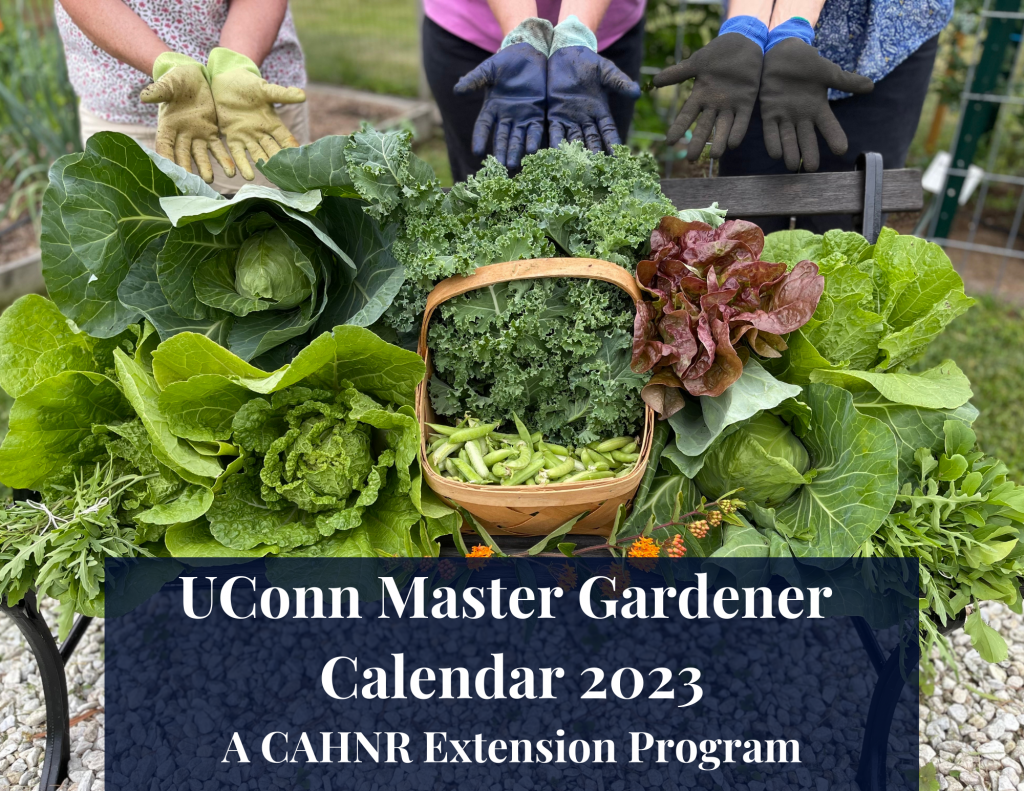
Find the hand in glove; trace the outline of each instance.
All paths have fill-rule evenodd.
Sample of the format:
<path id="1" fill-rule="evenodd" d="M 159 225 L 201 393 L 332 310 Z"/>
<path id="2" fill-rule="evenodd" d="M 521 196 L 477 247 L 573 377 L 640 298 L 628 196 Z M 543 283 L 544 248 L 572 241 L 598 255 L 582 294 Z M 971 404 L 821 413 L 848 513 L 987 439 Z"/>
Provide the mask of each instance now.
<path id="1" fill-rule="evenodd" d="M 156 152 L 174 162 L 191 173 L 193 156 L 201 176 L 208 184 L 214 180 L 209 153 L 213 155 L 229 177 L 235 174 L 235 166 L 219 135 L 216 110 L 205 67 L 186 55 L 166 51 L 158 56 L 154 64 L 153 75 L 155 82 L 143 89 L 139 97 L 143 103 L 159 103 L 156 142 Z"/>
<path id="2" fill-rule="evenodd" d="M 529 18 L 506 36 L 499 51 L 460 79 L 453 90 L 459 95 L 486 89 L 483 106 L 475 124 L 472 141 L 472 151 L 477 156 L 484 156 L 493 137 L 492 155 L 503 165 L 514 169 L 520 165 L 523 155 L 537 153 L 542 142 L 545 114 L 547 74 L 547 53 L 551 42 L 552 26 L 546 19 Z"/>
<path id="3" fill-rule="evenodd" d="M 564 138 L 570 141 L 583 140 L 589 150 L 597 153 L 622 143 L 609 107 L 608 92 L 613 91 L 637 99 L 640 94 L 639 86 L 614 64 L 597 54 L 597 38 L 574 14 L 555 26 L 548 63 L 547 111 L 550 146 L 557 147 Z"/>
<path id="4" fill-rule="evenodd" d="M 716 159 L 725 153 L 726 147 L 736 148 L 745 136 L 760 84 L 764 48 L 768 33 L 767 26 L 755 17 L 739 16 L 722 23 L 718 37 L 697 51 L 689 58 L 658 73 L 652 81 L 656 88 L 695 79 L 692 90 L 665 138 L 670 145 L 681 139 L 691 124 L 700 116 L 687 149 L 687 159 L 694 160 L 699 158 L 713 130 L 715 135 L 709 156 Z"/>
<path id="5" fill-rule="evenodd" d="M 305 91 L 295 87 L 287 88 L 270 83 L 263 79 L 257 66 L 248 57 L 224 48 L 216 48 L 211 51 L 207 64 L 220 132 L 224 137 L 243 177 L 251 181 L 255 175 L 246 157 L 247 151 L 254 161 L 268 159 L 283 148 L 298 147 L 297 140 L 282 122 L 274 109 L 274 103 L 288 104 L 305 102 Z"/>
<path id="6" fill-rule="evenodd" d="M 803 161 L 804 171 L 814 172 L 819 168 L 820 160 L 815 127 L 819 130 L 832 152 L 837 155 L 843 155 L 849 146 L 846 135 L 828 105 L 828 89 L 832 88 L 855 94 L 867 94 L 875 87 L 869 78 L 846 71 L 820 55 L 812 45 L 814 34 L 810 24 L 801 18 L 794 18 L 774 28 L 769 35 L 761 78 L 760 99 L 766 150 L 773 159 L 783 158 L 788 169 L 795 172 Z"/>

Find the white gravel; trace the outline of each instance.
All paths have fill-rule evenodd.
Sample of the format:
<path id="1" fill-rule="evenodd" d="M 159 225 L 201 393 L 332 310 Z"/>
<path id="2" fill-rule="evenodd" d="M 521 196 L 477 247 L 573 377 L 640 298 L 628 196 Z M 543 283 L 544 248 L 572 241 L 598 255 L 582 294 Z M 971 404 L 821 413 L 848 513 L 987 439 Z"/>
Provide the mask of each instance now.
<path id="1" fill-rule="evenodd" d="M 959 675 L 939 662 L 934 692 L 920 700 L 921 764 L 935 763 L 942 791 L 1024 791 L 1024 619 L 1001 605 L 988 605 L 985 610 L 990 623 L 1010 642 L 1010 659 L 997 665 L 989 665 L 971 648 L 969 638 L 961 631 L 951 637 L 959 660 Z M 45 714 L 41 685 L 35 663 L 16 626 L 7 618 L 0 619 L 0 789 L 34 789 L 38 786 L 44 743 Z M 62 791 L 104 791 L 103 636 L 102 620 L 92 624 L 69 665 L 68 672 L 72 716 L 81 720 L 72 727 L 72 754 L 69 779 L 61 787 Z M 49 623 L 56 622 L 52 605 L 43 607 Z"/>

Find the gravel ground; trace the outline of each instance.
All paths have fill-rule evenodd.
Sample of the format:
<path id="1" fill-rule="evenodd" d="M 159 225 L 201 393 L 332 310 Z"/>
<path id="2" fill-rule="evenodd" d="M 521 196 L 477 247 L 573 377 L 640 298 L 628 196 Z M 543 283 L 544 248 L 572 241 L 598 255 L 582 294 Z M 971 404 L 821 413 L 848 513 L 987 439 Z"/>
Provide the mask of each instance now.
<path id="1" fill-rule="evenodd" d="M 960 667 L 959 679 L 954 671 L 938 662 L 934 694 L 922 697 L 920 709 L 921 763 L 933 762 L 936 766 L 942 791 L 961 791 L 966 788 L 981 791 L 1024 791 L 1024 620 L 1001 605 L 990 605 L 985 611 L 990 623 L 1010 642 L 1010 659 L 998 665 L 988 665 L 970 646 L 969 638 L 960 631 L 952 636 Z M 43 734 L 45 716 L 41 686 L 35 663 L 16 627 L 5 617 L 0 623 L 0 789 L 37 787 L 44 743 Z M 69 687 L 73 720 L 70 779 L 61 786 L 62 791 L 104 791 L 103 632 L 101 621 L 91 626 L 68 667 Z M 56 622 L 52 607 L 43 607 L 49 622 Z"/>

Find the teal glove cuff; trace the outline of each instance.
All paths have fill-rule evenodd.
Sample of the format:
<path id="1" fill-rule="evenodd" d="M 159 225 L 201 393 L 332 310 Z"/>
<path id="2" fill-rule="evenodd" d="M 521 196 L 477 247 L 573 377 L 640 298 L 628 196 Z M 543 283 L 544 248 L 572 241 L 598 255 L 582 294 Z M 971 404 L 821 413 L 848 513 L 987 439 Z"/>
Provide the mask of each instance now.
<path id="1" fill-rule="evenodd" d="M 154 62 L 153 73 L 153 80 L 156 81 L 160 79 L 173 68 L 177 66 L 199 66 L 208 82 L 211 79 L 206 67 L 189 56 L 180 53 L 172 52 L 164 52 L 159 55 Z"/>
<path id="2" fill-rule="evenodd" d="M 549 55 L 564 47 L 577 46 L 584 46 L 597 53 L 598 48 L 596 35 L 574 15 L 570 15 L 567 19 L 559 23 L 554 29 Z"/>
<path id="3" fill-rule="evenodd" d="M 244 55 L 222 47 L 217 47 L 210 51 L 207 63 L 207 68 L 210 79 L 227 71 L 241 68 L 259 77 L 262 76 L 259 69 L 253 61 Z"/>
<path id="4" fill-rule="evenodd" d="M 506 35 L 501 44 L 501 49 L 520 43 L 528 43 L 546 57 L 548 55 L 552 40 L 554 29 L 550 21 L 536 17 L 526 19 Z"/>

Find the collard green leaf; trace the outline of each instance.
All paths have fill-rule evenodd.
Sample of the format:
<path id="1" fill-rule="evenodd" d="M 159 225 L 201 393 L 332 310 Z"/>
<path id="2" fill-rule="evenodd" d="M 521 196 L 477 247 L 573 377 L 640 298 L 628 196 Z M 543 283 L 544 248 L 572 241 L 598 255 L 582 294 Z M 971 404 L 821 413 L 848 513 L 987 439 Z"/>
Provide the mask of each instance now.
<path id="1" fill-rule="evenodd" d="M 712 554 L 711 558 L 764 558 L 769 556 L 769 542 L 753 527 L 745 523 L 741 525 L 730 524 L 725 527 L 723 545 Z"/>
<path id="2" fill-rule="evenodd" d="M 132 416 L 131 407 L 113 381 L 98 373 L 67 371 L 46 379 L 19 397 L 12 407 L 9 418 L 9 430 L 0 449 L 0 481 L 13 488 L 39 489 L 70 460 L 82 441 L 91 435 L 93 426 L 120 422 Z"/>
<path id="3" fill-rule="evenodd" d="M 176 227 L 202 221 L 215 234 L 219 234 L 225 226 L 224 219 L 228 214 L 249 208 L 248 204 L 254 201 L 265 201 L 305 213 L 313 213 L 319 206 L 322 198 L 320 192 L 316 190 L 300 193 L 294 193 L 254 184 L 244 184 L 231 199 L 184 195 L 175 197 L 168 197 L 161 201 L 161 207 L 172 225 Z"/>
<path id="4" fill-rule="evenodd" d="M 776 511 L 776 521 L 789 524 L 789 533 L 796 534 L 800 525 L 812 525 L 816 534 L 808 541 L 789 540 L 796 557 L 851 557 L 876 532 L 892 508 L 898 488 L 897 448 L 892 432 L 879 420 L 857 412 L 850 392 L 829 385 L 812 384 L 805 388 L 804 399 L 812 411 L 813 416 L 809 430 L 796 432 L 809 452 L 816 476 Z"/>
<path id="5" fill-rule="evenodd" d="M 319 216 L 332 235 L 343 242 L 356 270 L 354 277 L 347 272 L 339 272 L 331 282 L 326 309 L 317 324 L 317 331 L 327 331 L 336 326 L 348 324 L 367 328 L 379 319 L 392 303 L 405 280 L 405 270 L 391 252 L 397 232 L 397 225 L 391 224 L 382 229 L 379 223 L 363 210 L 363 204 L 359 201 L 341 198 L 331 198 L 326 200 Z"/>
<path id="6" fill-rule="evenodd" d="M 907 372 L 880 372 L 853 370 L 830 370 L 820 369 L 811 372 L 810 381 L 830 384 L 853 391 L 863 390 L 866 386 L 872 388 L 890 402 L 931 409 L 955 409 L 967 403 L 973 395 L 969 381 L 953 360 L 945 360 L 937 366 L 918 374 Z"/>
<path id="7" fill-rule="evenodd" d="M 110 337 L 123 331 L 138 315 L 117 300 L 118 289 L 134 261 L 153 239 L 164 235 L 171 226 L 159 203 L 160 197 L 178 195 L 177 186 L 132 139 L 118 133 L 106 132 L 91 136 L 83 153 L 60 158 L 50 170 L 50 184 L 45 199 L 43 230 L 43 270 L 48 292 L 63 313 L 85 331 L 98 337 Z"/>
<path id="8" fill-rule="evenodd" d="M 669 456 L 685 475 L 692 477 L 703 467 L 704 452 L 730 427 L 750 418 L 761 411 L 774 408 L 788 398 L 799 396 L 802 388 L 778 380 L 765 370 L 758 361 L 751 359 L 745 364 L 741 377 L 719 397 L 701 397 L 697 401 L 690 399 L 682 410 L 668 420 L 675 432 L 675 444 L 678 452 Z"/>
<path id="9" fill-rule="evenodd" d="M 166 415 L 159 406 L 159 390 L 151 375 L 118 349 L 115 353 L 115 368 L 125 396 L 143 422 L 149 435 L 153 451 L 157 459 L 187 481 L 203 486 L 211 486 L 224 470 L 216 457 L 210 457 L 200 454 L 186 442 L 173 434 Z"/>
<path id="10" fill-rule="evenodd" d="M 324 196 L 330 195 L 355 198 L 359 197 L 349 174 L 344 150 L 349 136 L 330 135 L 298 148 L 283 149 L 266 161 L 257 162 L 257 168 L 272 182 L 283 190 L 294 192 L 305 192 L 319 189 Z"/>

